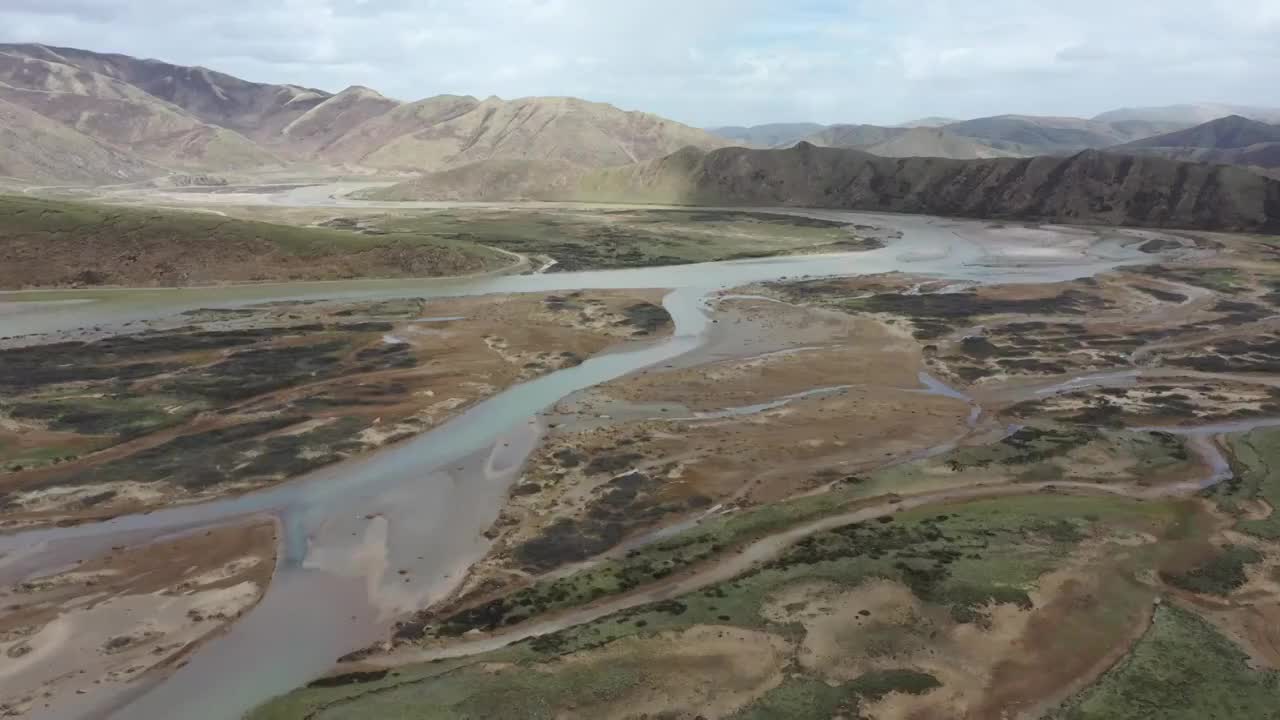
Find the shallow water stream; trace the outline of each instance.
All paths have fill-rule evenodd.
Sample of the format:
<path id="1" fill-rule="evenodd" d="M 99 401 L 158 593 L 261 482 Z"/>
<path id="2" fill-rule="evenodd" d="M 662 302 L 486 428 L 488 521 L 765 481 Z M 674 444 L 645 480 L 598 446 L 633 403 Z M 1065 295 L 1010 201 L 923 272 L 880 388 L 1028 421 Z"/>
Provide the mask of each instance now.
<path id="1" fill-rule="evenodd" d="M 1152 261 L 1116 240 L 1083 242 L 1079 230 L 1063 234 L 1063 247 L 1044 253 L 1044 238 L 1037 234 L 1030 252 L 1018 253 L 1018 240 L 990 238 L 985 223 L 817 211 L 812 215 L 894 227 L 904 236 L 878 251 L 835 255 L 790 257 L 648 269 L 444 280 L 347 281 L 184 289 L 0 293 L 0 337 L 99 327 L 127 333 L 134 323 L 201 308 L 241 306 L 277 300 L 431 297 L 604 288 L 674 288 L 663 301 L 676 324 L 671 338 L 631 344 L 494 395 L 428 433 L 372 454 L 323 469 L 283 485 L 238 497 L 74 527 L 42 529 L 0 537 L 0 581 L 9 582 L 48 572 L 110 548 L 256 516 L 273 516 L 282 524 L 279 569 L 261 602 L 225 633 L 196 650 L 189 663 L 158 684 L 133 688 L 131 696 L 115 695 L 116 719 L 227 720 L 326 671 L 338 656 L 381 638 L 392 617 L 444 596 L 459 584 L 467 567 L 482 557 L 488 546 L 482 535 L 498 515 L 508 488 L 545 430 L 540 414 L 570 394 L 688 353 L 702 345 L 709 324 L 707 299 L 713 292 L 749 283 L 807 276 L 841 276 L 900 271 L 974 282 L 1048 282 L 1087 276 L 1127 263 Z M 103 705 L 87 702 L 80 717 L 103 717 Z M 928 377 L 920 378 L 931 392 L 950 390 Z M 56 713 L 32 717 L 73 717 L 63 707 Z"/>

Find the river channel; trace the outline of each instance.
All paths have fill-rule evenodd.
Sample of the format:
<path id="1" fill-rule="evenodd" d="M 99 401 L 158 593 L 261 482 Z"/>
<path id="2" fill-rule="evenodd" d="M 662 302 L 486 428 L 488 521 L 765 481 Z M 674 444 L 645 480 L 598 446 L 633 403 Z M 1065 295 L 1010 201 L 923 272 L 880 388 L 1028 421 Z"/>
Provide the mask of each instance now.
<path id="1" fill-rule="evenodd" d="M 1058 237 L 1039 228 L 1023 239 L 1009 232 L 994 236 L 985 223 L 905 216 L 813 211 L 814 216 L 892 227 L 903 237 L 875 251 L 628 270 L 429 280 L 346 281 L 177 289 L 0 293 L 0 334 L 20 344 L 92 327 L 127 333 L 132 324 L 202 308 L 226 308 L 281 300 L 437 297 L 610 288 L 662 288 L 676 329 L 667 340 L 627 343 L 575 366 L 505 390 L 423 435 L 272 488 L 232 498 L 74 527 L 41 529 L 0 537 L 0 581 L 8 583 L 53 572 L 107 549 L 257 517 L 274 517 L 282 529 L 277 571 L 261 602 L 227 631 L 199 648 L 185 665 L 160 682 L 139 684 L 113 699 L 113 708 L 84 707 L 81 718 L 227 720 L 328 670 L 337 657 L 381 638 L 394 617 L 449 594 L 488 547 L 482 533 L 496 520 L 510 486 L 546 428 L 543 413 L 570 394 L 695 351 L 706 342 L 714 311 L 707 301 L 713 293 L 749 283 L 806 277 L 848 276 L 896 271 L 976 283 L 1049 282 L 1088 276 L 1125 264 L 1150 262 L 1123 233 L 1065 229 Z"/>

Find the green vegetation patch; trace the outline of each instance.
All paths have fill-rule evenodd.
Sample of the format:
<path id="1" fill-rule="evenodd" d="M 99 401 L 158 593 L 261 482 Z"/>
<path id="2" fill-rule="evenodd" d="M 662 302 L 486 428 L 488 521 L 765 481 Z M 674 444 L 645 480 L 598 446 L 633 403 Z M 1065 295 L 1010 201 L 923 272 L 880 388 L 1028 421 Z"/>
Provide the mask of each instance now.
<path id="1" fill-rule="evenodd" d="M 1261 553 L 1250 547 L 1228 545 L 1223 548 L 1210 559 L 1199 566 L 1182 573 L 1162 573 L 1161 577 L 1167 582 L 1177 587 L 1197 593 L 1225 596 L 1247 582 L 1245 566 L 1261 561 L 1263 557 Z"/>
<path id="2" fill-rule="evenodd" d="M 158 240 L 215 239 L 227 245 L 248 242 L 267 242 L 285 252 L 304 257 L 316 257 L 362 251 L 388 243 L 386 238 L 333 229 L 232 219 L 208 213 L 150 209 L 49 200 L 31 197 L 0 196 L 0 240 L 35 239 L 50 243 L 71 242 L 94 239 L 99 242 L 116 241 L 134 243 Z M 430 235 L 405 233 L 396 235 L 394 242 L 415 245 L 432 245 L 449 242 Z"/>
<path id="3" fill-rule="evenodd" d="M 1174 267 L 1159 265 L 1131 268 L 1130 271 L 1149 275 L 1166 280 L 1171 280 L 1201 287 L 1229 294 L 1235 294 L 1248 288 L 1248 283 L 1243 273 L 1236 269 L 1225 267 L 1194 267 L 1182 266 Z"/>
<path id="4" fill-rule="evenodd" d="M 1165 604 L 1156 610 L 1152 627 L 1137 644 L 1130 655 L 1097 682 L 1050 716 L 1054 720 L 1203 720 L 1208 717 L 1238 720 L 1274 720 L 1280 710 L 1280 672 L 1251 670 L 1246 654 L 1199 616 L 1170 604 Z"/>
<path id="5" fill-rule="evenodd" d="M 800 582 L 825 581 L 852 588 L 873 578 L 902 582 L 923 600 L 948 608 L 955 622 L 986 624 L 988 604 L 1002 602 L 1030 608 L 1029 591 L 1041 575 L 1060 564 L 1099 523 L 1164 535 L 1181 520 L 1177 506 L 1111 498 L 1039 495 L 1023 498 L 1004 498 L 967 503 L 940 514 L 935 511 L 913 511 L 812 535 L 773 560 L 734 579 L 674 599 L 629 609 L 592 623 L 537 638 L 519 645 L 535 655 L 571 652 L 642 632 L 678 629 L 701 624 L 731 624 L 793 634 L 798 628 L 772 626 L 761 613 L 770 596 L 780 589 Z"/>
<path id="6" fill-rule="evenodd" d="M 1228 442 L 1232 463 L 1233 477 L 1211 490 L 1212 494 L 1223 508 L 1231 512 L 1240 513 L 1242 501 L 1262 501 L 1271 507 L 1270 515 L 1261 519 L 1241 519 L 1236 524 L 1235 529 L 1266 540 L 1280 540 L 1280 447 L 1280 428 L 1266 428 L 1230 436 Z"/>
<path id="7" fill-rule="evenodd" d="M 172 283 L 185 284 L 190 273 L 216 279 L 220 261 L 242 262 L 257 255 L 264 259 L 261 279 L 304 277 L 347 277 L 352 272 L 366 272 L 376 276 L 424 275 L 479 270 L 511 262 L 490 249 L 430 234 L 405 232 L 388 235 L 368 235 L 344 230 L 286 225 L 228 218 L 208 213 L 150 209 L 58 201 L 30 197 L 0 196 L 0 258 L 18 273 L 0 273 L 0 287 Z M 314 261 L 331 258 L 358 259 L 364 270 L 353 270 L 340 261 L 318 273 L 305 274 L 305 266 L 293 263 L 294 271 L 270 267 L 270 262 L 291 257 Z"/>
<path id="8" fill-rule="evenodd" d="M 791 677 L 742 710 L 732 716 L 732 720 L 827 720 L 836 716 L 857 717 L 861 702 L 874 702 L 893 692 L 916 695 L 922 695 L 942 685 L 933 675 L 911 670 L 898 669 L 869 672 L 852 681 L 833 686 L 821 680 L 809 677 Z"/>
<path id="9" fill-rule="evenodd" d="M 978 317 L 1003 314 L 1032 315 L 1083 315 L 1091 311 L 1108 308 L 1109 302 L 1077 289 L 1068 289 L 1055 296 L 1031 299 L 1000 299 L 983 297 L 973 291 L 911 295 L 899 293 L 884 293 L 862 298 L 829 297 L 823 304 L 851 313 L 883 313 L 909 318 L 916 329 L 914 334 L 917 339 L 925 340 L 938 338 L 950 332 L 960 323 L 968 323 Z"/>
<path id="10" fill-rule="evenodd" d="M 165 396 L 136 396 L 123 394 L 67 396 L 28 401 L 19 401 L 10 406 L 9 413 L 14 419 L 39 421 L 50 429 L 88 435 L 112 436 L 120 440 L 136 437 L 183 421 L 204 406 Z"/>
<path id="11" fill-rule="evenodd" d="M 611 211 L 541 211 L 452 211 L 388 217 L 376 220 L 379 231 L 394 237 L 402 233 L 422 233 L 449 240 L 490 246 L 527 255 L 547 255 L 557 260 L 551 271 L 658 266 L 813 251 L 842 251 L 872 249 L 880 243 L 859 237 L 853 227 L 842 223 L 783 215 L 741 211 L 632 210 Z"/>
<path id="12" fill-rule="evenodd" d="M 808 521 L 845 511 L 857 501 L 898 491 L 907 492 L 923 479 L 925 470 L 942 466 L 954 471 L 998 466 L 1021 480 L 1055 480 L 1062 476 L 1062 466 L 1070 465 L 1072 473 L 1087 477 L 1088 466 L 1076 460 L 1063 462 L 1069 452 L 1092 444 L 1103 456 L 1123 458 L 1133 463 L 1133 472 L 1140 477 L 1185 463 L 1189 457 L 1177 437 L 1164 433 L 1104 432 L 1069 426 L 1028 426 L 996 444 L 973 448 L 960 448 L 942 456 L 890 467 L 862 476 L 835 476 L 836 484 L 828 492 L 795 498 L 705 520 L 694 528 L 630 551 L 625 557 L 601 561 L 592 567 L 567 576 L 538 581 L 525 588 L 440 618 L 423 613 L 399 626 L 397 633 L 402 640 L 459 635 L 473 629 L 494 630 L 553 611 L 574 607 L 640 587 L 708 561 L 754 539 Z M 1045 526 L 1072 541 L 1078 540 L 1070 526 L 1060 524 Z M 597 538 L 597 534 L 573 537 L 573 549 Z M 1046 471 L 1057 471 L 1052 477 L 1043 477 Z"/>
<path id="13" fill-rule="evenodd" d="M 901 582 L 929 602 L 948 607 L 956 621 L 982 623 L 988 604 L 1005 602 L 1030 607 L 1028 592 L 1044 572 L 1060 565 L 1083 539 L 1101 532 L 1152 532 L 1166 538 L 1181 519 L 1180 505 L 1111 498 L 1039 495 L 970 502 L 937 510 L 914 510 L 821 533 L 734 579 L 672 599 L 622 611 L 596 621 L 517 643 L 501 650 L 469 658 L 400 668 L 392 674 L 352 678 L 349 684 L 333 683 L 301 690 L 267 704 L 250 716 L 256 720 L 295 718 L 394 718 L 553 717 L 569 696 L 579 713 L 598 704 L 618 706 L 632 691 L 653 682 L 649 669 L 668 658 L 661 654 L 638 654 L 602 663 L 557 661 L 562 656 L 604 646 L 625 637 L 720 624 L 756 628 L 798 640 L 805 630 L 798 623 L 769 621 L 762 611 L 781 590 L 800 584 L 826 580 L 849 588 L 877 578 Z M 911 670 L 875 671 L 838 686 L 791 671 L 782 685 L 759 697 L 735 718 L 802 718 L 855 717 L 859 705 L 895 692 L 920 694 L 939 686 L 936 678 Z M 705 676 L 706 666 L 690 666 L 687 673 Z"/>
<path id="14" fill-rule="evenodd" d="M 361 418 L 343 418 L 302 432 L 282 433 L 310 419 L 305 416 L 281 416 L 183 435 L 124 457 L 87 468 L 56 471 L 29 488 L 72 487 L 131 481 L 143 483 L 163 482 L 195 492 L 226 482 L 273 481 L 300 474 L 340 460 L 364 446 L 353 438 L 371 422 Z"/>

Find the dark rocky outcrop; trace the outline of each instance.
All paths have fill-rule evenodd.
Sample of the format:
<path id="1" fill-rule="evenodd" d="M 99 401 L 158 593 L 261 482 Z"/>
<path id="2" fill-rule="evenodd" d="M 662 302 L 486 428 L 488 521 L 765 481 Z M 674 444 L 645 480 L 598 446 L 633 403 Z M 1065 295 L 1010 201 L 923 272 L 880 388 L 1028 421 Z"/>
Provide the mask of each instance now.
<path id="1" fill-rule="evenodd" d="M 785 150 L 720 149 L 709 153 L 690 148 L 653 162 L 594 173 L 583 180 L 574 199 L 714 205 L 801 206 L 931 214 L 951 216 L 1280 233 L 1280 182 L 1237 167 L 1175 161 L 1157 157 L 1138 157 L 1091 150 L 1068 157 L 1005 158 L 974 160 L 931 158 L 885 158 L 850 149 L 822 148 L 803 143 Z"/>

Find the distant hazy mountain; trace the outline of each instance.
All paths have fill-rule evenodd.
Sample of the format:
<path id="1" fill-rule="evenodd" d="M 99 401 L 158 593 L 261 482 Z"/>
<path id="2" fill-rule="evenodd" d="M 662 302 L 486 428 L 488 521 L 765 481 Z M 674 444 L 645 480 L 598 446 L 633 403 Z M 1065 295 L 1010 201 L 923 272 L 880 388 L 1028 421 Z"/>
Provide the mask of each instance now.
<path id="1" fill-rule="evenodd" d="M 1092 148 L 1103 148 L 1145 137 L 1184 128 L 1188 124 L 1131 119 L 1105 122 L 1080 118 L 1013 115 L 1002 115 L 961 121 L 942 117 L 929 117 L 896 126 L 883 126 L 864 124 L 840 124 L 824 126 L 802 123 L 757 126 L 753 128 L 717 128 L 715 132 L 753 147 L 789 147 L 800 140 L 819 146 L 863 149 L 873 153 L 907 157 L 925 153 L 958 159 L 1009 156 L 1029 156 L 1047 154 L 1069 154 Z M 890 143 L 894 139 L 916 128 L 944 129 L 952 137 L 941 143 L 937 137 L 920 134 L 904 142 Z M 794 132 L 810 127 L 808 134 L 797 137 Z M 955 140 L 956 136 L 969 139 L 970 144 Z"/>
<path id="2" fill-rule="evenodd" d="M 915 127 L 881 142 L 863 148 L 866 152 L 883 157 L 930 157 L 960 159 L 975 159 L 1016 156 L 1015 154 L 997 149 L 974 139 L 953 134 L 944 128 L 930 127 Z"/>
<path id="3" fill-rule="evenodd" d="M 1116 151 L 1158 155 L 1174 159 L 1237 164 L 1269 168 L 1280 167 L 1280 126 L 1263 123 L 1233 114 L 1184 130 L 1148 138 L 1115 147 Z"/>
<path id="4" fill-rule="evenodd" d="M 931 116 L 898 124 L 896 127 L 910 128 L 921 127 L 940 127 L 960 122 L 958 118 L 954 118 L 935 116 Z"/>
<path id="5" fill-rule="evenodd" d="M 804 138 L 805 141 L 815 145 L 826 147 L 863 148 L 890 140 L 907 132 L 908 128 L 899 128 L 865 124 L 837 124 L 825 127 Z"/>
<path id="6" fill-rule="evenodd" d="M 1147 122 L 1180 124 L 1184 126 L 1191 126 L 1232 115 L 1236 115 L 1263 122 L 1280 123 L 1280 108 L 1256 107 L 1222 104 L 1180 104 L 1167 106 L 1155 107 L 1124 108 L 1103 113 L 1092 118 L 1096 121 L 1110 123 L 1135 120 Z"/>
<path id="7" fill-rule="evenodd" d="M 707 132 L 743 145 L 755 147 L 788 147 L 825 127 L 821 124 L 801 122 L 802 123 L 776 123 L 753 126 L 730 126 L 709 128 Z"/>
<path id="8" fill-rule="evenodd" d="M 480 99 L 446 95 L 408 104 L 389 99 L 368 88 L 353 87 L 336 94 L 300 86 L 253 83 L 207 69 L 68 48 L 0 44 L 0 99 L 48 120 L 36 122 L 28 115 L 5 134 L 9 142 L 37 142 L 39 147 L 4 150 L 5 168 L 16 177 L 41 181 L 96 182 L 171 172 L 246 171 L 296 162 L 433 172 L 494 160 L 563 162 L 589 169 L 652 160 L 688 145 L 709 149 L 727 145 L 730 141 L 661 117 L 572 98 Z"/>
<path id="9" fill-rule="evenodd" d="M 822 148 L 805 143 L 788 150 L 721 149 L 708 153 L 688 148 L 658 161 L 596 172 L 584 179 L 575 197 L 588 200 L 620 200 L 692 204 L 791 205 L 994 218 L 1045 219 L 1059 221 L 1280 232 L 1280 182 L 1240 168 L 1087 151 L 1068 157 L 1005 158 L 967 161 L 936 158 L 883 158 L 857 150 Z"/>
<path id="10" fill-rule="evenodd" d="M 1114 123 L 1066 117 L 1051 117 L 1016 115 L 1003 115 L 965 121 L 947 125 L 945 129 L 954 134 L 978 139 L 1000 150 L 1019 155 L 1070 154 L 1083 150 L 1107 147 L 1180 127 L 1134 120 L 1123 123 Z"/>

